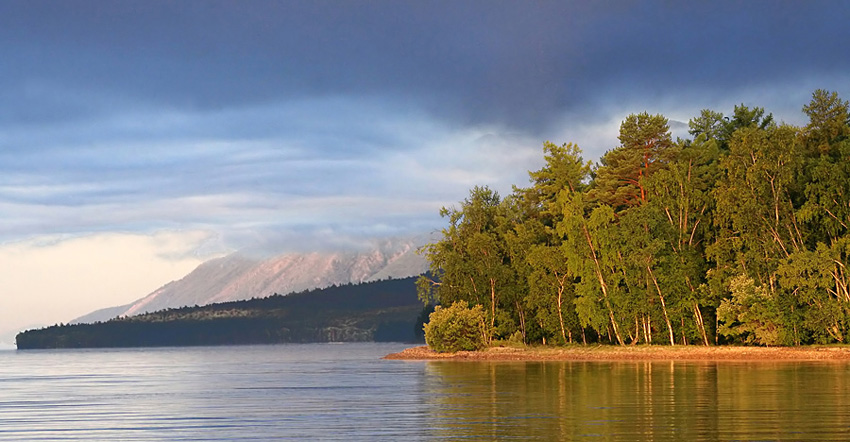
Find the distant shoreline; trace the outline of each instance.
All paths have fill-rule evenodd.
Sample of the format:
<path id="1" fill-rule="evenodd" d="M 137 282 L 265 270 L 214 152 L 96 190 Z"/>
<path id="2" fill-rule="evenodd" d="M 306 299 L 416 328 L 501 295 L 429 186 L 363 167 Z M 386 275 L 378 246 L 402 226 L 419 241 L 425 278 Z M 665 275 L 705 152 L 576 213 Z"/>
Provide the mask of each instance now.
<path id="1" fill-rule="evenodd" d="M 850 346 L 761 347 L 723 346 L 706 347 L 702 346 L 618 346 L 594 345 L 589 346 L 512 348 L 508 347 L 494 347 L 475 352 L 439 353 L 432 351 L 426 346 L 414 347 L 383 357 L 390 360 L 440 360 L 463 361 L 675 361 L 744 361 L 850 361 Z"/>

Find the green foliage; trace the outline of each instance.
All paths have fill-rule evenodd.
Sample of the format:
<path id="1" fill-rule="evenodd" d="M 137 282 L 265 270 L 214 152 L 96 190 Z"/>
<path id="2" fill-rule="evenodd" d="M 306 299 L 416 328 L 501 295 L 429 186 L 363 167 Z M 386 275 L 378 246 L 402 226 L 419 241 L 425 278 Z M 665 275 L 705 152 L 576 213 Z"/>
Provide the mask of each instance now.
<path id="1" fill-rule="evenodd" d="M 710 140 L 714 140 L 722 151 L 728 151 L 729 143 L 736 131 L 745 128 L 754 128 L 760 130 L 765 130 L 774 124 L 772 113 L 765 116 L 765 110 L 759 107 L 751 108 L 742 104 L 734 107 L 733 115 L 730 117 L 718 112 L 706 109 L 702 110 L 700 116 L 689 121 L 689 133 L 697 138 L 704 135 Z"/>
<path id="2" fill-rule="evenodd" d="M 618 211 L 644 203 L 647 199 L 646 180 L 657 171 L 664 168 L 675 153 L 675 147 L 673 143 L 667 119 L 661 115 L 652 115 L 643 113 L 630 115 L 621 123 L 619 138 L 622 145 L 605 153 L 602 158 L 600 166 L 595 170 L 596 176 L 590 194 L 592 198 L 612 207 Z"/>
<path id="3" fill-rule="evenodd" d="M 423 309 L 416 296 L 415 277 L 379 281 L 354 285 L 349 284 L 285 295 L 208 305 L 165 310 L 92 324 L 58 325 L 36 330 L 28 330 L 17 335 L 16 341 L 19 349 L 46 348 L 79 348 L 262 344 L 316 342 L 397 341 L 417 342 L 418 337 L 414 326 Z"/>
<path id="4" fill-rule="evenodd" d="M 463 302 L 455 302 L 449 307 L 437 306 L 424 327 L 426 344 L 433 350 L 439 352 L 471 351 L 480 350 L 487 346 L 488 334 L 483 306 L 479 305 L 470 308 Z"/>
<path id="5" fill-rule="evenodd" d="M 559 146 L 547 141 L 543 147 L 546 165 L 538 171 L 528 172 L 533 185 L 532 190 L 540 196 L 539 201 L 550 203 L 555 199 L 560 191 L 566 189 L 572 192 L 582 191 L 586 186 L 586 180 L 591 170 L 591 163 L 583 160 L 580 149 L 577 145 L 570 143 Z"/>
<path id="6" fill-rule="evenodd" d="M 550 342 L 571 343 L 574 331 L 578 333 L 579 323 L 574 304 L 575 296 L 574 278 L 568 270 L 566 260 L 558 247 L 539 244 L 530 249 L 526 259 L 533 271 L 529 276 L 529 294 L 527 301 L 531 311 L 535 311 L 535 318 L 544 332 L 544 337 L 548 336 Z"/>
<path id="7" fill-rule="evenodd" d="M 831 247 L 821 244 L 814 250 L 800 250 L 781 260 L 777 272 L 779 284 L 783 287 L 794 288 L 783 297 L 789 308 L 785 310 L 794 312 L 787 320 L 792 326 L 795 344 L 807 339 L 817 343 L 844 342 L 846 333 L 847 304 L 842 293 L 844 282 L 837 278 L 842 274 L 842 252 L 845 241 L 838 241 Z"/>
<path id="8" fill-rule="evenodd" d="M 777 302 L 769 293 L 765 286 L 756 287 L 754 281 L 744 275 L 739 275 L 731 280 L 730 285 L 731 297 L 723 300 L 717 310 L 718 319 L 721 323 L 718 333 L 737 342 L 748 344 L 769 345 L 780 345 L 786 343 Z"/>
<path id="9" fill-rule="evenodd" d="M 725 122 L 723 114 L 718 112 L 707 109 L 702 109 L 699 117 L 692 118 L 689 122 L 689 133 L 696 138 L 702 136 L 711 139 L 717 140 L 723 137 Z"/>
<path id="10" fill-rule="evenodd" d="M 502 199 L 485 187 L 475 187 L 460 207 L 442 210 L 449 222 L 442 239 L 426 248 L 433 276 L 420 280 L 420 294 L 424 301 L 459 302 L 483 305 L 491 339 L 522 336 L 524 342 L 570 343 L 579 336 L 624 345 L 628 343 L 710 344 L 724 342 L 770 345 L 847 342 L 850 329 L 850 160 L 850 106 L 835 93 L 817 90 L 803 110 L 811 121 L 804 128 L 778 123 L 763 108 L 737 105 L 729 115 L 705 109 L 688 124 L 693 139 L 672 141 L 667 118 L 645 112 L 626 116 L 620 128 L 619 145 L 605 153 L 594 168 L 584 160 L 576 144 L 543 144 L 544 167 L 529 173 L 531 184 Z"/>
<path id="11" fill-rule="evenodd" d="M 850 133 L 850 115 L 848 102 L 840 99 L 836 92 L 829 92 L 819 88 L 813 94 L 812 101 L 803 107 L 803 111 L 809 116 L 810 122 L 805 129 L 806 142 L 817 151 L 821 153 L 829 152 L 831 145 L 846 138 Z"/>

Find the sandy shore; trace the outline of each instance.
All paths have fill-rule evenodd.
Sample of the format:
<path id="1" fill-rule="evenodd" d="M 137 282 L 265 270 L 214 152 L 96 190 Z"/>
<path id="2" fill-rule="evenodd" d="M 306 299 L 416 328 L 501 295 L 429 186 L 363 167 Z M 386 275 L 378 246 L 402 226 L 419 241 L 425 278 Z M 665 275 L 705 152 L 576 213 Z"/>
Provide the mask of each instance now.
<path id="1" fill-rule="evenodd" d="M 636 360 L 749 361 L 850 361 L 850 347 L 846 346 L 767 347 L 745 347 L 723 346 L 714 347 L 694 346 L 621 346 L 593 346 L 573 346 L 565 348 L 548 348 L 542 347 L 520 348 L 495 347 L 476 352 L 438 353 L 431 351 L 427 346 L 413 347 L 398 353 L 387 355 L 384 359 L 405 360 L 450 360 L 473 361 L 621 361 Z"/>

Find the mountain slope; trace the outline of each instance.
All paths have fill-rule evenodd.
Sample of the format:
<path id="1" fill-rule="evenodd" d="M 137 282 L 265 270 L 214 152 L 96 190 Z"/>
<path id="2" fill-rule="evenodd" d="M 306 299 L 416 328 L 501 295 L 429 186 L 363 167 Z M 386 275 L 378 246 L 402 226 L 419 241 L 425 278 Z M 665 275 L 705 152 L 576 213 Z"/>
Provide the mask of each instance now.
<path id="1" fill-rule="evenodd" d="M 18 349 L 213 345 L 263 344 L 310 342 L 351 342 L 374 341 L 423 342 L 422 321 L 427 312 L 417 297 L 415 277 L 401 279 L 385 280 L 353 285 L 343 285 L 288 295 L 166 310 L 90 324 L 56 325 L 45 328 L 21 332 L 15 337 Z"/>
<path id="2" fill-rule="evenodd" d="M 388 278 L 403 278 L 420 274 L 427 270 L 427 261 L 415 252 L 423 239 L 407 239 L 403 240 L 387 240 L 370 250 L 359 252 L 335 252 L 289 253 L 266 259 L 253 259 L 237 253 L 205 262 L 180 280 L 169 283 L 145 297 L 127 305 L 102 309 L 76 319 L 71 323 L 82 323 L 104 321 L 119 316 L 130 316 L 165 309 L 266 297 L 275 294 L 285 294 L 329 286 L 380 280 Z"/>

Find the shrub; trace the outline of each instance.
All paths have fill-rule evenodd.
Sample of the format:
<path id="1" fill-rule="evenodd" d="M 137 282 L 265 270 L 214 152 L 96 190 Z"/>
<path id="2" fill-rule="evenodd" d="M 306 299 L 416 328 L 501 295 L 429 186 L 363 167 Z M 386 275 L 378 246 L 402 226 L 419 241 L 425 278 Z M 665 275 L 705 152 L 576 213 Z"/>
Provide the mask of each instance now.
<path id="1" fill-rule="evenodd" d="M 470 309 L 464 302 L 456 302 L 446 309 L 438 305 L 429 317 L 429 321 L 424 327 L 426 344 L 433 350 L 439 352 L 449 352 L 481 350 L 486 347 L 486 336 L 485 315 L 482 305 L 477 305 Z"/>
<path id="2" fill-rule="evenodd" d="M 726 337 L 749 345 L 753 344 L 766 346 L 781 345 L 785 343 L 780 311 L 776 301 L 765 286 L 756 287 L 754 280 L 744 275 L 739 275 L 731 280 L 730 284 L 731 298 L 723 299 L 717 310 L 719 324 L 718 333 Z"/>

